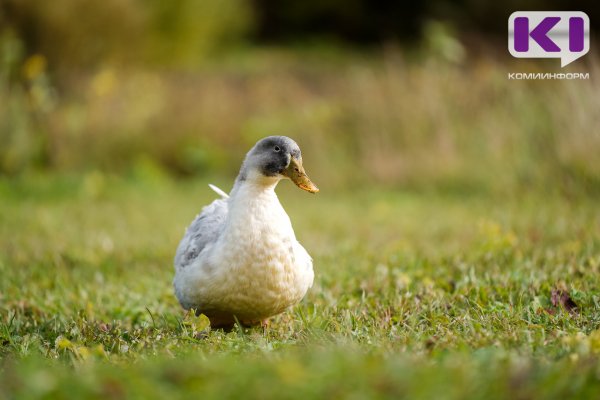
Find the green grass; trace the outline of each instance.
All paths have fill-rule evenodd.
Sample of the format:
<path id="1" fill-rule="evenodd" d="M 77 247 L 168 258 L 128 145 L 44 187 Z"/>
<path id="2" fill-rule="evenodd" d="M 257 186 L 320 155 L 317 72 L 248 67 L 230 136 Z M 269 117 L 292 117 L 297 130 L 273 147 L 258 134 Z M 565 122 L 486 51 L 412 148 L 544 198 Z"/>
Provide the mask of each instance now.
<path id="1" fill-rule="evenodd" d="M 278 190 L 300 240 L 315 259 L 315 285 L 301 304 L 273 319 L 269 328 L 237 329 L 229 333 L 213 330 L 204 338 L 197 335 L 208 323 L 182 311 L 172 293 L 172 256 L 185 227 L 213 194 L 203 181 L 174 182 L 164 178 L 125 178 L 92 173 L 84 176 L 34 176 L 0 181 L 0 398 L 205 398 L 450 398 L 596 398 L 600 390 L 600 214 L 596 199 L 535 194 L 500 195 L 360 187 L 339 192 L 323 187 L 321 193 L 313 197 L 284 182 Z M 564 290 L 578 306 L 573 312 L 552 304 L 552 290 Z M 227 189 L 230 179 L 215 179 L 220 186 Z"/>

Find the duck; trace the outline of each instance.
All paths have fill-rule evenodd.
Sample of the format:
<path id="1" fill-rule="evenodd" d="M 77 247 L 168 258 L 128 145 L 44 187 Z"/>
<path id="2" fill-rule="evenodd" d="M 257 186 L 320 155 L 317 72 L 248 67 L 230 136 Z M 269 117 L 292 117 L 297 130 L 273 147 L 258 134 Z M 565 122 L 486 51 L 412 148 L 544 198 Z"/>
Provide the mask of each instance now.
<path id="1" fill-rule="evenodd" d="M 275 188 L 281 180 L 288 179 L 300 188 L 310 193 L 316 193 L 320 191 L 304 171 L 300 146 L 287 136 L 269 136 L 258 141 L 246 155 L 230 193 L 226 193 L 214 185 L 209 185 L 220 197 L 204 207 L 188 227 L 176 251 L 174 260 L 175 274 L 173 282 L 175 295 L 184 309 L 195 311 L 196 315 L 204 314 L 209 319 L 211 328 L 231 328 L 237 322 L 244 326 L 265 325 L 270 317 L 281 313 L 302 300 L 313 283 L 314 275 L 312 258 L 296 238 L 290 219 L 275 193 Z"/>

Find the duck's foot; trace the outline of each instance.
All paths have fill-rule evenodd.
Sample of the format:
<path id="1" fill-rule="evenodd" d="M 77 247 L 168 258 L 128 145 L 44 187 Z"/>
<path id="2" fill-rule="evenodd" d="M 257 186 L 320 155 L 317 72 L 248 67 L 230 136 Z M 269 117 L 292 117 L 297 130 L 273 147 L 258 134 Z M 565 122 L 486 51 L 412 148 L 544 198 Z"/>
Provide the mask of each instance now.
<path id="1" fill-rule="evenodd" d="M 212 318 L 209 317 L 210 323 L 210 328 L 206 328 L 209 330 L 214 330 L 218 329 L 222 330 L 227 333 L 231 332 L 232 330 L 236 329 L 236 324 L 241 329 L 259 326 L 267 330 L 270 326 L 270 319 L 266 318 L 262 320 L 241 320 L 241 321 L 236 318 L 220 318 L 212 316 Z"/>
<path id="2" fill-rule="evenodd" d="M 234 330 L 235 326 L 235 322 L 223 322 L 213 323 L 211 320 L 210 329 L 217 329 L 222 330 L 226 333 L 228 333 Z"/>

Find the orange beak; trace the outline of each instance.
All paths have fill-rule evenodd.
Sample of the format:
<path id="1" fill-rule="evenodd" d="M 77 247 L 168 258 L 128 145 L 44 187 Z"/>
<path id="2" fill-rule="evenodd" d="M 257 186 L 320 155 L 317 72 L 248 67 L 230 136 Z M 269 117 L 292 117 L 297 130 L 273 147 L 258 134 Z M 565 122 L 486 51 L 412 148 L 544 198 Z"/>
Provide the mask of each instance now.
<path id="1" fill-rule="evenodd" d="M 289 178 L 300 188 L 311 193 L 317 193 L 319 190 L 317 186 L 312 182 L 305 172 L 302 163 L 302 159 L 297 159 L 292 157 L 289 166 L 281 173 L 285 176 Z"/>

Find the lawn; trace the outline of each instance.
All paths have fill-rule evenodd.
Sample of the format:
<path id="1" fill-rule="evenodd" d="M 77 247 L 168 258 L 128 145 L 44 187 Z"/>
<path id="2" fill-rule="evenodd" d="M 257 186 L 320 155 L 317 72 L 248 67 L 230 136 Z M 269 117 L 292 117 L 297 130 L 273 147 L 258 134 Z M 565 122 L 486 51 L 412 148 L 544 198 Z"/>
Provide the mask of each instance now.
<path id="1" fill-rule="evenodd" d="M 414 4 L 399 15 L 400 6 L 379 8 L 365 2 L 308 2 L 300 7 L 261 0 L 210 0 L 77 2 L 73 0 L 0 2 L 0 399 L 188 399 L 263 398 L 552 399 L 600 397 L 600 59 L 596 48 L 563 70 L 557 60 L 513 59 L 506 50 L 506 22 L 514 4 L 486 6 L 481 2 Z M 314 260 L 315 284 L 301 303 L 273 319 L 268 327 L 210 330 L 207 318 L 182 311 L 172 291 L 174 253 L 187 225 L 216 195 L 206 186 L 211 182 L 229 191 L 244 155 L 260 138 L 277 133 L 294 138 L 302 149 L 304 167 L 322 191 L 313 196 L 284 181 L 277 190 L 297 235 Z M 584 74 L 588 79 L 512 80 L 511 73 L 549 75 Z M 340 23 L 327 16 L 339 8 Z"/>
<path id="2" fill-rule="evenodd" d="M 549 194 L 539 189 L 510 194 L 471 190 L 439 190 L 402 187 L 359 186 L 344 189 L 321 187 L 321 193 L 312 196 L 283 181 L 278 190 L 298 237 L 314 258 L 315 284 L 302 303 L 274 319 L 269 327 L 206 332 L 207 319 L 184 313 L 172 293 L 173 255 L 183 231 L 202 206 L 214 197 L 205 180 L 175 180 L 159 174 L 120 176 L 92 172 L 84 175 L 29 175 L 0 181 L 0 398 L 143 398 L 362 398 L 461 399 L 598 398 L 600 386 L 600 210 L 595 199 L 582 195 Z M 228 190 L 232 177 L 209 180 Z M 319 174 L 309 169 L 317 185 Z"/>

